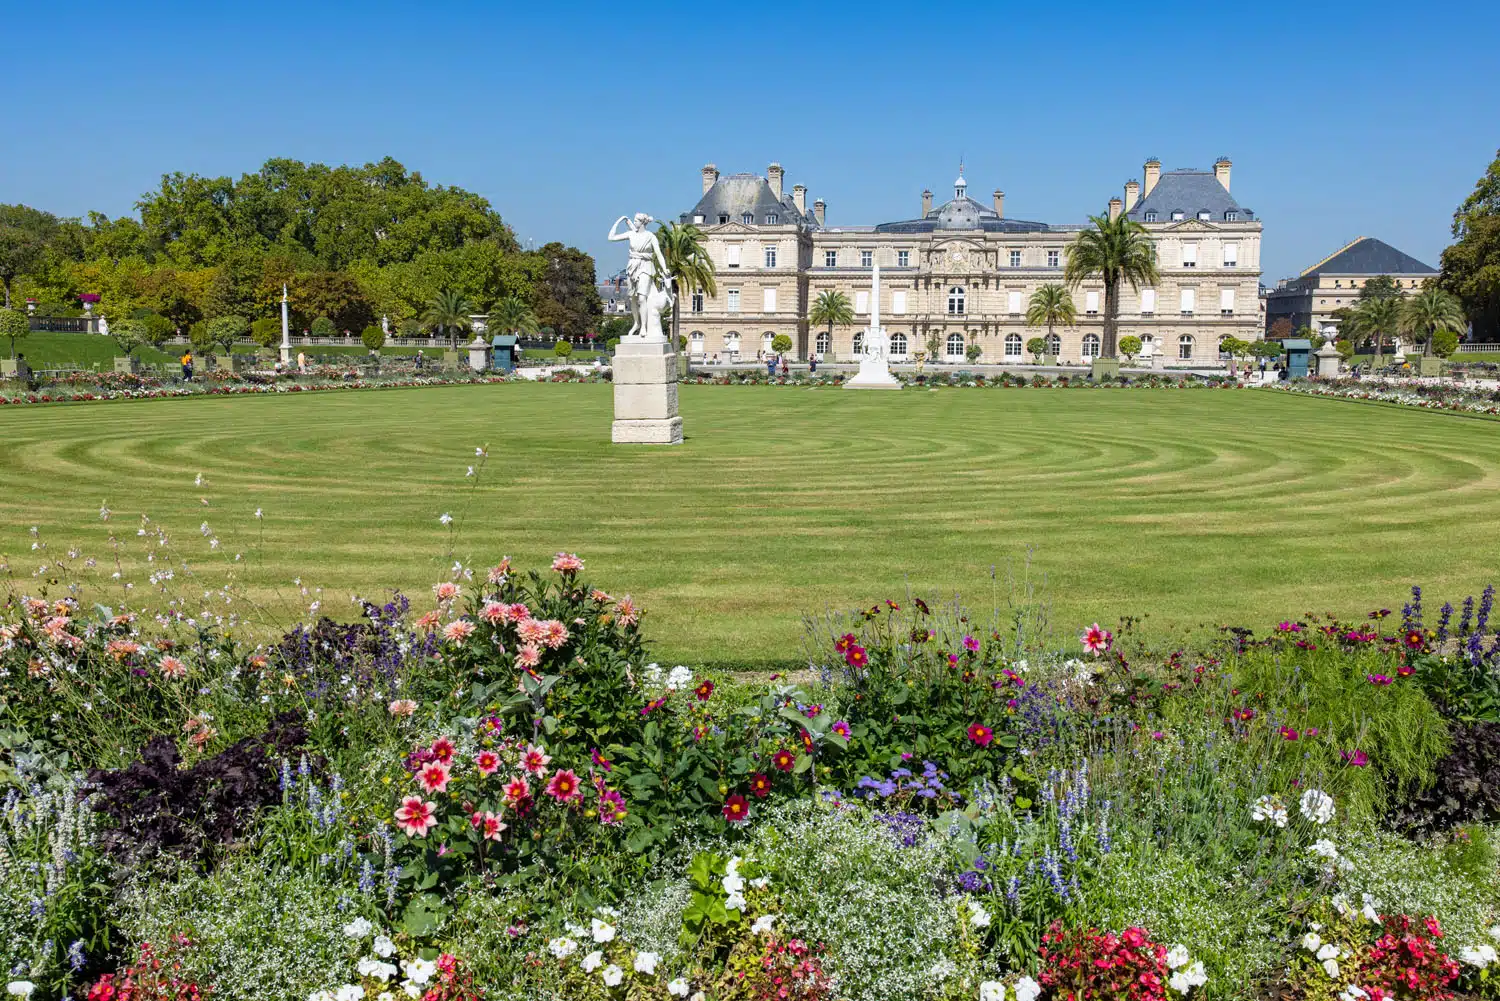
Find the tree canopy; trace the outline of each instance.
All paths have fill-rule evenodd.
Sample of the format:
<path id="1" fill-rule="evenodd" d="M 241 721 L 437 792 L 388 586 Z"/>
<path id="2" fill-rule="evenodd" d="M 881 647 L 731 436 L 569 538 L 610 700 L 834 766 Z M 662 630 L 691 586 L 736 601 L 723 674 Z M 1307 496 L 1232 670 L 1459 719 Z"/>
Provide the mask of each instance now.
<path id="1" fill-rule="evenodd" d="M 1455 211 L 1452 232 L 1457 241 L 1442 252 L 1439 285 L 1457 297 L 1463 311 L 1473 326 L 1475 339 L 1482 342 L 1500 341 L 1500 150 L 1497 156 L 1477 183 L 1474 190 Z"/>

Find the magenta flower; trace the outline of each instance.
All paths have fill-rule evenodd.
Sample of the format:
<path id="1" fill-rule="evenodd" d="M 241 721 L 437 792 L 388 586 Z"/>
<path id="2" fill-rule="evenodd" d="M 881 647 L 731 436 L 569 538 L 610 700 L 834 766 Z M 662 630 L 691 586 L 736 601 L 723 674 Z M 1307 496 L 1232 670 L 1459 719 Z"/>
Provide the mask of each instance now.
<path id="1" fill-rule="evenodd" d="M 1366 767 L 1369 763 L 1368 755 L 1362 750 L 1357 749 L 1352 752 L 1340 751 L 1341 758 L 1349 765 L 1353 767 Z"/>
<path id="2" fill-rule="evenodd" d="M 967 731 L 967 735 L 972 742 L 981 747 L 987 747 L 993 740 L 993 729 L 977 722 L 970 725 Z"/>
<path id="3" fill-rule="evenodd" d="M 846 721 L 840 720 L 831 725 L 832 732 L 847 740 L 850 738 L 851 732 L 849 725 Z"/>
<path id="4" fill-rule="evenodd" d="M 980 648 L 979 641 L 971 635 L 965 635 L 962 642 L 965 650 L 972 653 L 977 652 Z"/>
<path id="5" fill-rule="evenodd" d="M 1084 649 L 1095 656 L 1109 649 L 1113 638 L 1111 634 L 1100 627 L 1098 623 L 1094 623 L 1080 635 L 1080 641 Z"/>
<path id="6" fill-rule="evenodd" d="M 1392 679 L 1386 675 L 1380 674 L 1368 674 L 1367 679 L 1371 684 L 1379 686 L 1386 686 L 1391 684 Z"/>

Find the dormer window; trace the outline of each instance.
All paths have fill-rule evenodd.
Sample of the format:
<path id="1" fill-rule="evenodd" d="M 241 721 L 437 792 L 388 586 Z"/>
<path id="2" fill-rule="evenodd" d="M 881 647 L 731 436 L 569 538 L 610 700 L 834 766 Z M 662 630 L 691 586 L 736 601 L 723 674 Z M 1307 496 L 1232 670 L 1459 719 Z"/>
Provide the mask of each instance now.
<path id="1" fill-rule="evenodd" d="M 1207 221 L 1211 220 L 1211 213 L 1207 210 L 1200 210 L 1197 215 L 1198 220 L 1203 221 Z"/>
<path id="2" fill-rule="evenodd" d="M 729 218 L 728 214 L 721 213 L 718 217 L 718 221 L 721 226 L 729 222 Z"/>
<path id="3" fill-rule="evenodd" d="M 765 225 L 777 225 L 780 217 L 774 213 L 766 214 L 765 221 Z"/>
<path id="4" fill-rule="evenodd" d="M 1224 220 L 1227 222 L 1233 222 L 1238 221 L 1238 212 L 1231 210 L 1224 213 Z"/>
<path id="5" fill-rule="evenodd" d="M 754 221 L 753 213 L 744 213 L 741 218 L 742 223 L 746 225 L 753 225 Z"/>
<path id="6" fill-rule="evenodd" d="M 1158 212 L 1154 211 L 1148 211 L 1144 213 L 1144 221 L 1150 223 L 1154 223 L 1158 221 Z"/>
<path id="7" fill-rule="evenodd" d="M 1184 211 L 1179 210 L 1171 212 L 1171 221 L 1182 221 L 1185 217 Z"/>
<path id="8" fill-rule="evenodd" d="M 695 214 L 693 218 L 693 222 L 700 225 L 704 223 L 705 217 L 701 214 Z"/>

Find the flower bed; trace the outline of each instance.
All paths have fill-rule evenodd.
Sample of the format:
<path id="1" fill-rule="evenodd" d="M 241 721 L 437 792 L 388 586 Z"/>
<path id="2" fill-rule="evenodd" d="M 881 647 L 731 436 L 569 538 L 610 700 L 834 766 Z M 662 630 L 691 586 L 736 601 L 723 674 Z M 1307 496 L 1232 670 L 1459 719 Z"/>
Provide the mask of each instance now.
<path id="1" fill-rule="evenodd" d="M 177 551 L 143 578 L 90 588 L 91 558 L 78 551 L 13 586 L 0 625 L 0 951 L 12 996 L 125 998 L 464 999 L 886 999 L 1431 998 L 1498 995 L 1500 801 L 1482 775 L 1500 716 L 1500 643 L 1491 626 L 1493 592 L 1433 611 L 1416 590 L 1399 614 L 1287 620 L 1258 633 L 1230 628 L 1195 647 L 1158 646 L 1127 623 L 1052 639 L 1038 609 L 984 612 L 909 596 L 808 623 L 806 677 L 746 680 L 651 663 L 640 605 L 586 584 L 584 560 L 561 552 L 545 570 L 456 565 L 426 596 L 352 603 L 350 622 L 327 619 L 312 594 L 307 617 L 264 634 L 264 611 L 195 576 L 176 589 Z M 162 527 L 143 522 L 140 536 L 111 536 L 112 551 L 168 552 Z"/>
<path id="2" fill-rule="evenodd" d="M 1485 415 L 1500 415 L 1500 391 L 1466 388 L 1461 385 L 1411 381 L 1393 384 L 1368 383 L 1355 380 L 1319 381 L 1296 380 L 1273 385 L 1275 389 L 1298 394 L 1359 401 L 1389 403 L 1431 410 L 1442 410 Z"/>
<path id="3" fill-rule="evenodd" d="M 104 373 L 71 373 L 57 378 L 37 391 L 17 392 L 0 389 L 0 405 L 20 405 L 227 395 L 272 394 L 421 387 L 448 385 L 491 384 L 515 381 L 515 377 L 501 374 L 480 375 L 459 373 L 384 378 L 363 376 L 352 370 L 330 369 L 296 377 L 277 377 L 214 372 L 192 382 L 167 381 L 154 377 Z"/>

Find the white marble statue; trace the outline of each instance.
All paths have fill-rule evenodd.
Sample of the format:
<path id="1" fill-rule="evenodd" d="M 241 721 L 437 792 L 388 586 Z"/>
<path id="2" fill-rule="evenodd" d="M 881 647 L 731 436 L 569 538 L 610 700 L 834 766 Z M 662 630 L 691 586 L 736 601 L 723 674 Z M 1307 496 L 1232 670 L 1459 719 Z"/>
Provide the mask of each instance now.
<path id="1" fill-rule="evenodd" d="M 901 384 L 889 371 L 889 336 L 880 323 L 880 300 L 881 292 L 879 266 L 878 259 L 873 266 L 870 322 L 864 334 L 859 359 L 859 372 L 845 383 L 846 388 L 859 389 L 901 389 Z"/>
<path id="2" fill-rule="evenodd" d="M 658 342 L 667 340 L 662 324 L 662 313 L 675 302 L 675 297 L 673 293 L 653 283 L 649 287 L 646 298 L 643 325 L 643 339 L 649 342 Z"/>
<path id="3" fill-rule="evenodd" d="M 658 240 L 646 227 L 653 219 L 648 215 L 638 211 L 633 217 L 621 216 L 615 222 L 608 236 L 611 242 L 628 241 L 629 253 L 626 274 L 631 287 L 631 303 L 632 325 L 626 337 L 638 337 L 651 341 L 662 341 L 666 339 L 661 329 L 659 313 L 654 333 L 647 324 L 648 299 L 659 283 L 663 292 L 667 288 L 667 269 Z M 621 222 L 626 222 L 630 228 L 622 233 L 617 230 Z"/>
<path id="4" fill-rule="evenodd" d="M 101 311 L 98 321 L 98 330 L 101 335 L 109 335 L 109 327 L 107 318 Z"/>

